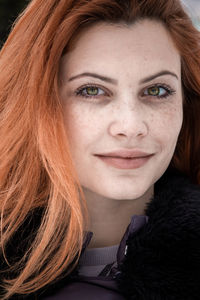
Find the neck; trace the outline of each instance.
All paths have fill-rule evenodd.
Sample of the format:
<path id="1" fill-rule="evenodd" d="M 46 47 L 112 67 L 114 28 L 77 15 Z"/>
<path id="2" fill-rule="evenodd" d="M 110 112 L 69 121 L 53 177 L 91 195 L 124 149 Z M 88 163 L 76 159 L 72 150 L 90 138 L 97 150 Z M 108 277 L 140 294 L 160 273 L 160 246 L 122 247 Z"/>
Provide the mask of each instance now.
<path id="1" fill-rule="evenodd" d="M 110 199 L 98 194 L 98 195 L 87 189 L 83 189 L 87 203 L 89 213 L 90 221 L 88 231 L 93 231 L 93 237 L 88 247 L 89 248 L 94 248 L 105 247 L 119 244 L 124 233 L 126 229 L 130 222 L 132 215 L 144 215 L 145 208 L 147 203 L 149 202 L 153 195 L 153 186 L 141 197 L 136 199 L 128 200 L 123 199 L 123 200 Z"/>

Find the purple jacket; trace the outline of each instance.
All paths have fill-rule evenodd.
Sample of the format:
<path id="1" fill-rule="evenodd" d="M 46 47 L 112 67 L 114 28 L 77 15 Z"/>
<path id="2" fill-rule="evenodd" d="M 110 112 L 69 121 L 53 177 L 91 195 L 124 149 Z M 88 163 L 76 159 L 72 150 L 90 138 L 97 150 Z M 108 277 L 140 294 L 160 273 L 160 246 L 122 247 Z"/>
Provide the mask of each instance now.
<path id="1" fill-rule="evenodd" d="M 14 299 L 18 299 L 75 300 L 120 300 L 124 299 L 137 300 L 200 300 L 200 187 L 191 183 L 185 176 L 177 173 L 166 172 L 164 176 L 155 184 L 155 196 L 148 205 L 145 212 L 145 216 L 133 216 L 130 224 L 124 236 L 121 241 L 117 256 L 117 260 L 118 264 L 117 268 L 112 270 L 110 277 L 85 278 L 78 276 L 78 271 L 44 288 L 33 295 L 28 295 L 26 298 L 18 295 Z M 92 234 L 88 233 L 83 251 L 87 246 L 91 238 Z"/>
<path id="2" fill-rule="evenodd" d="M 107 299 L 120 300 L 125 299 L 123 295 L 120 292 L 116 283 L 116 278 L 120 273 L 118 268 L 113 268 L 110 275 L 107 277 L 100 276 L 96 277 L 74 276 L 72 282 L 63 287 L 59 291 L 54 294 L 50 296 L 44 297 L 44 299 L 49 300 L 73 300 L 77 299 L 86 300 L 98 299 L 107 300 Z M 121 265 L 127 250 L 126 244 L 128 237 L 138 231 L 141 227 L 145 225 L 148 219 L 148 216 L 140 216 L 134 215 L 131 220 L 131 222 L 126 231 L 122 239 L 118 250 L 117 257 L 117 262 L 118 266 Z M 84 244 L 82 254 L 92 238 L 92 232 L 89 232 L 87 236 L 86 240 Z"/>

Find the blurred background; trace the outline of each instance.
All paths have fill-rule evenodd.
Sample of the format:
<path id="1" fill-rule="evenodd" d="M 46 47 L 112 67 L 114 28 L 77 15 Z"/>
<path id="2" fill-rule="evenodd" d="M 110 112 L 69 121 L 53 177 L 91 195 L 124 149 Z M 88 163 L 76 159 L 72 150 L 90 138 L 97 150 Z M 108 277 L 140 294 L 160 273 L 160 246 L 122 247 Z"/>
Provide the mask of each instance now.
<path id="1" fill-rule="evenodd" d="M 194 24 L 200 32 L 200 0 L 182 0 L 183 6 L 184 6 L 186 10 L 189 14 L 192 19 Z"/>
<path id="2" fill-rule="evenodd" d="M 17 17 L 28 4 L 31 0 L 0 0 L 0 47 L 2 46 L 6 39 L 10 31 L 12 24 Z M 200 30 L 200 0 L 181 0 L 185 8 L 191 17 L 195 26 Z M 44 1 L 46 0 L 42 0 L 40 1 Z"/>
<path id="3" fill-rule="evenodd" d="M 20 13 L 27 5 L 30 1 L 31 0 L 0 0 L 0 48 L 5 41 L 10 31 L 12 24 Z M 42 0 L 44 1 L 46 0 Z"/>

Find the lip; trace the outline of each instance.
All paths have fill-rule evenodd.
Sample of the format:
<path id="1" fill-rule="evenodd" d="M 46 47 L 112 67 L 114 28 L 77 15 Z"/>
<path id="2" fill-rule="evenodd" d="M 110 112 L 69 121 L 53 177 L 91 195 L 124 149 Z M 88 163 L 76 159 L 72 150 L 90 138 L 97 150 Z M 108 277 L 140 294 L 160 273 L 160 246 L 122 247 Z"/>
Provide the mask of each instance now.
<path id="1" fill-rule="evenodd" d="M 141 150 L 122 149 L 120 150 L 112 151 L 112 152 L 96 154 L 97 155 L 99 156 L 112 157 L 129 158 L 133 158 L 144 157 L 152 155 L 152 153 L 148 153 Z"/>
<path id="2" fill-rule="evenodd" d="M 119 169 L 136 169 L 141 167 L 147 163 L 154 154 L 155 153 L 148 153 L 143 151 L 137 150 L 132 150 L 126 149 L 128 150 L 120 150 L 107 153 L 99 154 L 95 155 L 105 163 Z"/>

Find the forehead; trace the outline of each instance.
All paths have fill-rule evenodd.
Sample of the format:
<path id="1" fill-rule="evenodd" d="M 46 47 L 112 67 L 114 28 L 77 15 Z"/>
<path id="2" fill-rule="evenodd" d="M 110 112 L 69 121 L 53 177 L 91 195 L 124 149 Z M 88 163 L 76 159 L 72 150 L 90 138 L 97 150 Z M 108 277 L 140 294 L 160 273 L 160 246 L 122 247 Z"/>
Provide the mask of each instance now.
<path id="1" fill-rule="evenodd" d="M 85 71 L 86 67 L 90 71 L 95 71 L 97 67 L 99 71 L 103 73 L 120 68 L 123 70 L 135 69 L 139 68 L 147 71 L 151 68 L 156 69 L 165 68 L 170 66 L 175 70 L 180 69 L 180 56 L 168 31 L 163 24 L 157 21 L 149 20 L 143 20 L 132 25 L 99 23 L 88 28 L 79 34 L 73 47 L 64 57 L 63 64 L 67 64 L 68 71 L 73 73 L 73 70 Z"/>

